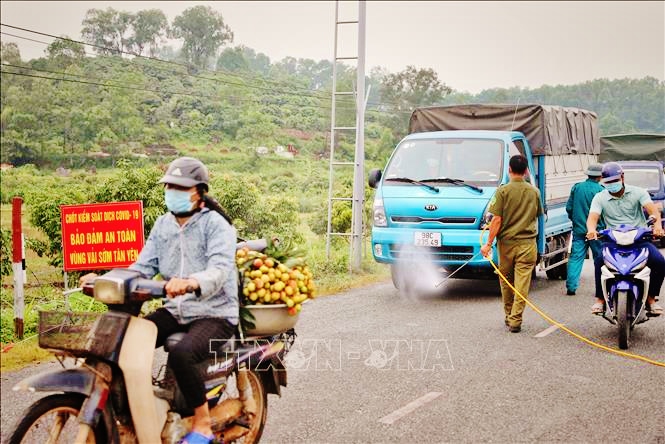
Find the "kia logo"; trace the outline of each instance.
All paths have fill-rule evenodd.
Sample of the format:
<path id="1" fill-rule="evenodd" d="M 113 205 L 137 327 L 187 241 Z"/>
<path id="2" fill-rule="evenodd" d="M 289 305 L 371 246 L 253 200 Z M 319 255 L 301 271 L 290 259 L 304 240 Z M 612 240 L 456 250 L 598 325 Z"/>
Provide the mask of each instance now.
<path id="1" fill-rule="evenodd" d="M 437 209 L 438 207 L 436 205 L 432 204 L 428 204 L 423 208 L 428 211 L 433 211 Z"/>

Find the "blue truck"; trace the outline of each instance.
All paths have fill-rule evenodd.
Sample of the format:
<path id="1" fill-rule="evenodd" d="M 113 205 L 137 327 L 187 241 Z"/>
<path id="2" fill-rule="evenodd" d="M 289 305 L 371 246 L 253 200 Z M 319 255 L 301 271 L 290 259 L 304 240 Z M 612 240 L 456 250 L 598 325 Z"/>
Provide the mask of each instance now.
<path id="1" fill-rule="evenodd" d="M 509 181 L 508 162 L 511 156 L 522 153 L 529 161 L 528 181 L 540 190 L 545 215 L 538 220 L 538 266 L 551 279 L 565 279 L 572 225 L 566 214 L 565 205 L 573 184 L 587 179 L 585 172 L 589 164 L 597 162 L 600 146 L 596 113 L 576 108 L 541 105 L 488 105 L 484 104 L 418 108 L 411 115 L 408 135 L 399 142 L 383 170 L 375 169 L 369 172 L 369 186 L 375 189 L 371 238 L 373 256 L 377 262 L 390 264 L 393 282 L 397 288 L 403 288 L 419 274 L 412 271 L 425 260 L 442 276 L 457 278 L 482 278 L 495 277 L 491 263 L 480 254 L 480 246 L 486 241 L 487 233 L 481 234 L 489 222 L 488 206 L 497 188 Z M 499 261 L 494 248 L 494 263 Z"/>

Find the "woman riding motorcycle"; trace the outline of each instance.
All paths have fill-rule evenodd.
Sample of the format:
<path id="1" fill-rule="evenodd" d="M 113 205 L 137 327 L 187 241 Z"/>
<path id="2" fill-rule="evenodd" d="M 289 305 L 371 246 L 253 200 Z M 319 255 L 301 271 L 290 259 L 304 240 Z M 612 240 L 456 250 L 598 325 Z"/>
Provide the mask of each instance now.
<path id="1" fill-rule="evenodd" d="M 169 350 L 168 362 L 189 408 L 195 410 L 192 431 L 180 442 L 191 444 L 210 443 L 213 438 L 203 376 L 196 365 L 209 357 L 211 339 L 224 340 L 232 337 L 239 321 L 239 307 L 237 273 L 235 264 L 236 230 L 214 207 L 216 202 L 207 196 L 209 177 L 208 170 L 202 162 L 190 157 L 182 157 L 173 161 L 160 181 L 165 187 L 165 204 L 170 211 L 157 219 L 136 262 L 129 267 L 140 272 L 149 278 L 159 274 L 167 281 L 165 289 L 167 296 L 164 306 L 146 317 L 157 325 L 158 331 L 156 347 L 162 346 L 169 335 L 178 332 L 186 332 L 184 338 Z M 82 283 L 94 275 L 90 274 L 81 278 Z"/>

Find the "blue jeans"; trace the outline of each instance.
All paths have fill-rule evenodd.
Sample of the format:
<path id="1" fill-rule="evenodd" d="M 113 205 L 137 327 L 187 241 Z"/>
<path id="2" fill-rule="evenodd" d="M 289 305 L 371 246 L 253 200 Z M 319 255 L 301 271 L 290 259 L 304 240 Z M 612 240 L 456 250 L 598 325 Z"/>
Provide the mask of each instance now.
<path id="1" fill-rule="evenodd" d="M 581 236 L 573 235 L 571 252 L 568 260 L 566 286 L 567 290 L 576 291 L 579 285 L 579 281 L 583 265 L 588 248 L 591 248 L 593 260 L 597 260 L 601 255 L 601 242 L 597 240 L 590 241 L 586 239 L 584 235 Z"/>
<path id="2" fill-rule="evenodd" d="M 665 277 L 665 259 L 656 246 L 649 242 L 644 242 L 639 244 L 640 247 L 646 247 L 650 253 L 646 264 L 650 269 L 650 282 L 648 292 L 648 296 L 659 297 L 660 290 Z M 602 292 L 601 281 L 601 269 L 604 263 L 602 256 L 595 260 L 595 274 L 596 298 L 600 299 L 604 299 Z"/>

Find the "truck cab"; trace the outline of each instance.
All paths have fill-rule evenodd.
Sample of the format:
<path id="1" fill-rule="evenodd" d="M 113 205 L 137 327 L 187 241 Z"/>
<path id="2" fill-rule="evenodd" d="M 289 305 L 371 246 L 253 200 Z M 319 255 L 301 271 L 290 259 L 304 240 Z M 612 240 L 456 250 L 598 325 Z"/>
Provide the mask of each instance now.
<path id="1" fill-rule="evenodd" d="M 376 261 L 393 264 L 400 260 L 408 260 L 410 256 L 426 256 L 440 267 L 443 272 L 466 263 L 462 276 L 471 277 L 488 277 L 493 271 L 488 262 L 480 253 L 481 234 L 488 222 L 488 205 L 497 188 L 508 181 L 508 161 L 513 155 L 522 154 L 529 160 L 529 171 L 536 171 L 528 142 L 522 133 L 499 131 L 441 131 L 410 134 L 397 145 L 384 170 L 371 170 L 368 183 L 376 190 L 373 211 L 372 250 Z M 535 178 L 529 174 L 526 180 L 537 187 Z"/>

